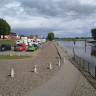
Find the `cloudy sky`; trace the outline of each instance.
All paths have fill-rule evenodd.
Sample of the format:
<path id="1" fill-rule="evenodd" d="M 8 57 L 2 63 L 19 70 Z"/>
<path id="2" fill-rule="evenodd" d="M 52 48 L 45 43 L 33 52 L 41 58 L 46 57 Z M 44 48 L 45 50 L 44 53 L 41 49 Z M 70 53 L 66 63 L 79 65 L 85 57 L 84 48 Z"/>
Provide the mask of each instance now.
<path id="1" fill-rule="evenodd" d="M 32 35 L 48 36 L 46 35 L 50 32 L 54 32 L 56 38 L 57 37 L 84 37 L 91 36 L 91 30 L 92 28 L 96 28 L 96 0 L 1 0 L 0 3 L 0 18 L 2 18 L 6 20 L 11 26 L 11 31 L 14 32 L 15 32 L 20 35 L 21 34 L 27 35 L 34 34 Z"/>

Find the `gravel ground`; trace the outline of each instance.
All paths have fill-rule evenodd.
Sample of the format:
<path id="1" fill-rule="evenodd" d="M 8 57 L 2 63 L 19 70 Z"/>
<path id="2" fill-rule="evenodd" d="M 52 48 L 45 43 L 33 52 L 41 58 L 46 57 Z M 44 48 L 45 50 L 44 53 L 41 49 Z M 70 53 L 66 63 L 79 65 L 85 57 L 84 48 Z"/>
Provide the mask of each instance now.
<path id="1" fill-rule="evenodd" d="M 77 87 L 72 96 L 96 96 L 96 89 L 94 89 L 92 85 L 87 81 L 85 77 L 81 74 L 79 83 Z"/>
<path id="2" fill-rule="evenodd" d="M 57 66 L 58 58 L 59 57 L 57 51 L 53 42 L 48 42 L 43 44 L 42 48 L 40 48 L 40 51 L 37 56 L 32 57 L 32 58 L 23 59 L 17 60 L 19 59 L 10 60 L 8 59 L 4 60 L 0 60 L 0 96 L 23 96 L 23 94 L 30 90 L 31 90 L 36 87 L 38 86 L 49 78 L 54 74 L 55 71 L 59 69 L 58 64 Z M 15 72 L 15 77 L 13 78 L 10 77 L 10 72 L 11 68 L 13 68 Z M 37 67 L 37 69 L 38 73 L 34 73 L 33 70 L 34 65 L 38 66 Z M 50 61 L 52 64 L 52 70 L 49 70 L 48 67 Z"/>

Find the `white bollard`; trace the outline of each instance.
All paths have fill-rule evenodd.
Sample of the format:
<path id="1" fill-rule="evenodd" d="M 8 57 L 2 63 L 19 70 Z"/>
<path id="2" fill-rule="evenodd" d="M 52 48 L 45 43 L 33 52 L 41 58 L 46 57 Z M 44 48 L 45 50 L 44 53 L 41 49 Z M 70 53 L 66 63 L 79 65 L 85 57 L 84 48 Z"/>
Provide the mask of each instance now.
<path id="1" fill-rule="evenodd" d="M 15 69 L 11 68 L 11 77 L 14 77 L 14 70 Z"/>
<path id="2" fill-rule="evenodd" d="M 11 54 L 9 54 L 9 56 L 14 56 Z"/>
<path id="3" fill-rule="evenodd" d="M 60 65 L 60 58 L 59 60 L 59 67 Z"/>
<path id="4" fill-rule="evenodd" d="M 50 61 L 49 68 L 50 69 L 52 69 L 52 65 Z"/>
<path id="5" fill-rule="evenodd" d="M 64 64 L 65 62 L 65 57 L 64 59 Z"/>
<path id="6" fill-rule="evenodd" d="M 34 69 L 34 73 L 37 73 L 37 68 L 35 64 Z"/>

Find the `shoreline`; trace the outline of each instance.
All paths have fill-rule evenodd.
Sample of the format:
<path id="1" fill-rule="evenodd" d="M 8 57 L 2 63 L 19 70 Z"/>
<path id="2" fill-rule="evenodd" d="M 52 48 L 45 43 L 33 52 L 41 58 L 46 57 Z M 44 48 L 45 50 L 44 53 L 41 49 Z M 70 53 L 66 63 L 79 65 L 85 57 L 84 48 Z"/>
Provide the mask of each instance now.
<path id="1" fill-rule="evenodd" d="M 61 50 L 63 50 L 65 54 L 66 53 L 65 58 L 69 58 L 69 61 L 71 62 L 72 65 L 73 65 L 77 70 L 79 70 L 79 72 L 82 74 L 80 75 L 80 79 L 75 90 L 74 91 L 71 96 L 96 96 L 96 89 L 94 88 L 94 83 L 96 85 L 96 80 L 94 78 L 92 78 L 92 76 L 89 76 L 89 74 L 86 72 L 84 71 L 84 69 L 83 69 L 84 72 L 82 72 L 81 70 L 78 69 L 78 67 L 76 67 L 76 62 L 72 62 L 73 60 L 72 57 L 70 57 L 70 55 L 66 53 L 66 51 L 64 51 L 64 49 L 60 46 L 57 43 L 57 46 L 60 47 Z M 62 54 L 59 49 L 59 54 Z M 88 77 L 90 78 L 88 79 Z M 91 79 L 91 81 L 89 79 Z M 62 58 L 62 56 L 61 57 Z M 75 64 L 74 63 L 75 63 Z M 88 76 L 88 77 L 87 77 Z"/>

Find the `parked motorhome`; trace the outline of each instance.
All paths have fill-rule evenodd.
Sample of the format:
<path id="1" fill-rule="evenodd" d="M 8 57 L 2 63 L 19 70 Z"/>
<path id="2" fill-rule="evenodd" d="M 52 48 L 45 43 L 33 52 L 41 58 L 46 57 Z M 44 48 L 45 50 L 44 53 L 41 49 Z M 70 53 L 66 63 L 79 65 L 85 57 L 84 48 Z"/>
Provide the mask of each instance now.
<path id="1" fill-rule="evenodd" d="M 42 43 L 41 39 L 36 39 L 36 40 L 40 45 Z"/>
<path id="2" fill-rule="evenodd" d="M 23 43 L 26 43 L 24 44 L 28 45 L 28 39 L 22 39 Z"/>
<path id="3" fill-rule="evenodd" d="M 32 46 L 30 45 L 34 44 L 38 45 L 38 41 L 35 39 L 21 39 L 23 40 L 18 40 L 17 39 L 16 44 L 20 43 L 24 43 L 28 46 Z"/>
<path id="4" fill-rule="evenodd" d="M 23 41 L 22 40 L 18 40 L 17 39 L 16 44 L 23 43 Z"/>
<path id="5" fill-rule="evenodd" d="M 38 46 L 38 43 L 36 39 L 30 39 L 30 40 L 28 38 L 28 42 L 29 40 L 32 45 L 33 44 L 37 44 Z"/>
<path id="6" fill-rule="evenodd" d="M 46 42 L 46 39 L 41 39 L 41 40 L 43 43 Z"/>

